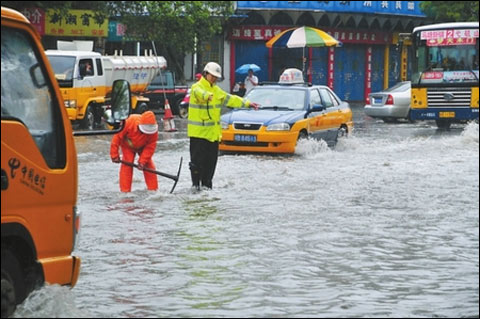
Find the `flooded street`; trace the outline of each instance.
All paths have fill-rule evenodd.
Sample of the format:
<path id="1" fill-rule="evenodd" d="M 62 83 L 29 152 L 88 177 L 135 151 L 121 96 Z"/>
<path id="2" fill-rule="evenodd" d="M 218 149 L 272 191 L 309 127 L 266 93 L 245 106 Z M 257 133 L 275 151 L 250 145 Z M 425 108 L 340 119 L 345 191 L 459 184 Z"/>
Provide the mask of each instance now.
<path id="1" fill-rule="evenodd" d="M 119 165 L 111 163 L 109 153 L 111 136 L 77 137 L 76 144 L 79 155 L 79 209 L 82 214 L 81 236 L 76 254 L 82 258 L 81 275 L 74 289 L 56 286 L 47 286 L 32 294 L 14 315 L 18 317 L 315 317 L 456 317 L 479 316 L 479 124 L 455 126 L 449 131 L 438 131 L 432 122 L 386 124 L 364 116 L 362 107 L 354 109 L 355 132 L 332 150 L 322 141 L 302 141 L 294 156 L 245 155 L 220 155 L 212 191 L 192 193 L 189 168 L 189 141 L 186 135 L 186 120 L 175 119 L 180 131 L 173 133 L 161 133 L 154 159 L 158 170 L 175 175 L 182 156 L 183 166 L 179 181 L 173 194 L 169 194 L 174 181 L 159 176 L 159 192 L 147 192 L 142 173 L 135 169 L 131 194 L 120 194 L 118 184 Z"/>

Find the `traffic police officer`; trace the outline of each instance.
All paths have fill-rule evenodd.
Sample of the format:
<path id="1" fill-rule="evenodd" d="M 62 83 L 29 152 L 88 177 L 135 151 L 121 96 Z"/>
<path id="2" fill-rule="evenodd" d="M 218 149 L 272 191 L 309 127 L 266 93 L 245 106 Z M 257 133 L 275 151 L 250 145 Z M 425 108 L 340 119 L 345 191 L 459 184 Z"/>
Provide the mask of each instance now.
<path id="1" fill-rule="evenodd" d="M 210 62 L 205 65 L 202 78 L 192 86 L 191 91 L 188 116 L 188 135 L 190 138 L 190 168 L 193 187 L 199 190 L 201 186 L 212 189 L 212 180 L 215 172 L 218 156 L 218 146 L 221 139 L 222 131 L 220 122 L 221 110 L 222 107 L 236 107 L 234 108 L 249 107 L 258 108 L 257 104 L 249 101 L 238 96 L 229 94 L 222 90 L 216 83 L 217 79 L 221 78 L 222 71 L 220 65 L 214 62 Z"/>

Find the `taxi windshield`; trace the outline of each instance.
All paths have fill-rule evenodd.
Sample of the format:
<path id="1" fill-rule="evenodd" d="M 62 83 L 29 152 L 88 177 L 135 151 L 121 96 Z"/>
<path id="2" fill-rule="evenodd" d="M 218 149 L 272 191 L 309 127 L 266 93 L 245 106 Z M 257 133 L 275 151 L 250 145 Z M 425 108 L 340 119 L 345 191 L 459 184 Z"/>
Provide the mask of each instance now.
<path id="1" fill-rule="evenodd" d="M 270 88 L 262 87 L 258 88 L 258 86 L 249 93 L 247 98 L 251 101 L 259 104 L 259 109 L 284 110 L 303 110 L 305 107 L 305 97 L 306 91 L 299 89 L 287 89 L 280 87 Z"/>

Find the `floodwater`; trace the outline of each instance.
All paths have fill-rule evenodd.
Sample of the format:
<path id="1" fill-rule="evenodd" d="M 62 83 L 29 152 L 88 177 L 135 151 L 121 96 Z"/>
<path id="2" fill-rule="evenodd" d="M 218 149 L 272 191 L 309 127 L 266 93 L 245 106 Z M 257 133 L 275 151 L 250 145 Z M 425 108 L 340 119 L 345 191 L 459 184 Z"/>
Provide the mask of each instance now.
<path id="1" fill-rule="evenodd" d="M 318 141 L 301 141 L 295 156 L 241 155 L 220 155 L 213 190 L 194 193 L 190 188 L 188 140 L 186 136 L 184 120 L 177 120 L 178 133 L 161 133 L 154 158 L 158 170 L 176 175 L 181 156 L 184 162 L 179 181 L 173 194 L 168 194 L 174 181 L 159 176 L 159 192 L 146 192 L 142 173 L 136 170 L 131 194 L 121 194 L 118 189 L 118 165 L 109 161 L 109 136 L 75 138 L 79 155 L 79 209 L 82 213 L 82 231 L 76 254 L 82 257 L 81 275 L 75 288 L 47 286 L 33 293 L 15 313 L 17 317 L 418 317 L 479 317 L 479 124 L 456 126 L 449 131 L 439 131 L 429 122 L 387 124 L 364 116 L 362 107 L 354 108 L 356 129 L 352 135 L 333 149 Z"/>

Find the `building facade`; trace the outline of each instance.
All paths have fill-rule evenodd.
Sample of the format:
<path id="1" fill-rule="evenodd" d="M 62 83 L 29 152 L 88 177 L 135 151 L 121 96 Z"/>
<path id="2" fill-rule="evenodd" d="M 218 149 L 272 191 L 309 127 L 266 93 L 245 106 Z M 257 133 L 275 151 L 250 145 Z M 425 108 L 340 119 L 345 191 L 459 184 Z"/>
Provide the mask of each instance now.
<path id="1" fill-rule="evenodd" d="M 224 65 L 230 68 L 225 73 L 231 88 L 236 82 L 243 81 L 244 75 L 235 74 L 235 69 L 244 63 L 254 63 L 261 67 L 261 71 L 257 72 L 260 81 L 277 81 L 283 69 L 293 67 L 305 70 L 305 79 L 314 84 L 328 85 L 343 99 L 350 101 L 363 101 L 368 93 L 384 89 L 399 81 L 408 79 L 408 46 L 399 45 L 399 34 L 412 31 L 414 27 L 426 23 L 426 19 L 419 6 L 420 1 L 236 1 L 236 18 L 231 19 L 231 25 L 226 32 L 226 45 L 229 49 L 224 58 Z M 281 31 L 299 26 L 308 26 L 318 28 L 330 34 L 343 43 L 340 47 L 322 48 L 266 48 L 265 43 Z"/>
<path id="2" fill-rule="evenodd" d="M 212 61 L 218 62 L 223 68 L 224 78 L 219 84 L 224 90 L 231 91 L 236 82 L 244 81 L 245 75 L 235 73 L 236 68 L 246 63 L 254 63 L 262 68 L 257 74 L 260 81 L 277 81 L 283 69 L 293 67 L 304 69 L 306 80 L 314 84 L 328 85 L 343 99 L 350 101 L 363 101 L 368 93 L 381 90 L 409 77 L 409 48 L 398 40 L 401 33 L 410 33 L 416 26 L 429 23 L 419 7 L 421 1 L 235 1 L 235 14 L 229 19 L 223 34 L 216 36 L 206 43 L 199 43 L 196 52 L 185 54 L 183 77 L 190 83 L 207 62 Z M 67 17 L 56 17 L 54 11 L 50 12 L 35 8 L 22 11 L 38 29 L 46 49 L 55 49 L 57 40 L 94 40 L 94 50 L 104 54 L 113 54 L 117 51 L 127 55 L 144 55 L 146 50 L 152 51 L 152 44 L 125 40 L 125 26 L 112 19 L 101 19 L 90 10 L 70 10 Z M 327 48 L 266 48 L 265 43 L 281 31 L 299 26 L 308 26 L 318 28 L 332 35 L 342 43 L 341 47 Z"/>

